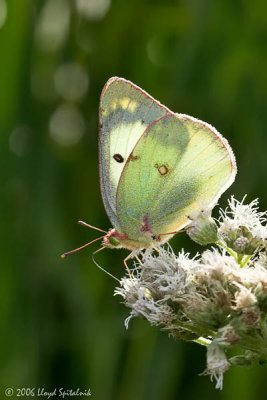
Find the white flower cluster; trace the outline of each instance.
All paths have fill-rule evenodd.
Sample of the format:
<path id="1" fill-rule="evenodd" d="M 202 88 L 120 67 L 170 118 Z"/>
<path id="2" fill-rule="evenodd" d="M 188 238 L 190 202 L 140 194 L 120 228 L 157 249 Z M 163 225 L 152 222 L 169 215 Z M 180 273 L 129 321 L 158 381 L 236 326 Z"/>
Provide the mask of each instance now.
<path id="1" fill-rule="evenodd" d="M 239 202 L 232 196 L 229 202 L 229 206 L 225 211 L 221 210 L 220 215 L 218 234 L 219 238 L 226 242 L 226 244 L 239 254 L 253 254 L 255 250 L 264 247 L 267 237 L 266 220 L 267 222 L 266 212 L 258 212 L 258 199 L 256 199 L 249 204 L 244 204 L 245 196 L 241 202 Z"/>
<path id="2" fill-rule="evenodd" d="M 155 325 L 165 330 L 175 338 L 194 341 L 207 346 L 207 367 L 204 373 L 216 379 L 216 388 L 222 388 L 224 372 L 232 365 L 249 365 L 256 361 L 263 362 L 267 357 L 267 264 L 266 241 L 267 236 L 266 213 L 258 212 L 256 200 L 249 204 L 240 203 L 232 197 L 229 202 L 229 208 L 221 212 L 220 220 L 216 223 L 217 234 L 214 236 L 214 222 L 208 214 L 208 224 L 212 224 L 212 234 L 216 239 L 214 247 L 192 258 L 182 250 L 177 256 L 170 248 L 160 248 L 158 254 L 147 250 L 143 253 L 141 263 L 135 266 L 130 275 L 121 280 L 121 286 L 115 289 L 115 294 L 121 295 L 126 306 L 130 308 L 131 312 L 125 323 L 127 328 L 131 318 L 138 316 L 146 318 L 151 325 Z M 235 346 L 243 350 L 239 356 L 227 357 L 225 352 Z M 204 222 L 202 213 L 200 226 L 204 226 L 204 231 L 209 235 L 210 231 Z M 203 238 L 196 220 L 194 223 L 197 229 L 190 232 L 194 236 L 195 232 Z M 241 239 L 246 242 L 244 246 L 240 245 Z"/>

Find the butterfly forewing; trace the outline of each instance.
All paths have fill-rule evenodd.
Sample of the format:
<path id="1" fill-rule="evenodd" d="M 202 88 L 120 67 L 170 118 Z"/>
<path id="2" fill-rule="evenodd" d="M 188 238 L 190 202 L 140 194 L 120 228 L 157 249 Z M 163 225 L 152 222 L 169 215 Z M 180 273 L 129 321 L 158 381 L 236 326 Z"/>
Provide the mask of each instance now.
<path id="1" fill-rule="evenodd" d="M 101 95 L 99 116 L 100 128 L 99 142 L 100 164 L 100 178 L 103 201 L 108 215 L 113 225 L 116 229 L 121 230 L 117 215 L 116 202 L 116 195 L 119 180 L 127 160 L 131 156 L 132 150 L 148 126 L 154 121 L 171 112 L 145 92 L 130 82 L 124 79 L 115 77 L 110 79 L 105 86 Z"/>

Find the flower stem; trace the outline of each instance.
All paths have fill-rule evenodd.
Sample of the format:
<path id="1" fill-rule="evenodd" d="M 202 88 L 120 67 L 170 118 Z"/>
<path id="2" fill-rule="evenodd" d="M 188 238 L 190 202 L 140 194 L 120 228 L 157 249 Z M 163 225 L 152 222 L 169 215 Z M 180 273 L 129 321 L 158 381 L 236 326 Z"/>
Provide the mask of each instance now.
<path id="1" fill-rule="evenodd" d="M 247 255 L 247 256 L 242 258 L 242 262 L 240 264 L 241 268 L 242 268 L 248 263 L 251 258 L 251 255 Z"/>
<path id="2" fill-rule="evenodd" d="M 237 253 L 227 246 L 222 242 L 220 241 L 216 241 L 218 242 L 214 243 L 220 247 L 224 248 L 228 253 L 229 254 L 233 257 L 238 261 L 238 258 Z"/>

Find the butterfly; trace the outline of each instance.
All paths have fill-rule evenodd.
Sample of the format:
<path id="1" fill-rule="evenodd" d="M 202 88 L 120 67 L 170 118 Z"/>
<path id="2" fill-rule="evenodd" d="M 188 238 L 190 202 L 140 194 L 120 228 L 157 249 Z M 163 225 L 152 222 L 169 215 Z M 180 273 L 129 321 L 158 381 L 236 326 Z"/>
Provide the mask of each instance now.
<path id="1" fill-rule="evenodd" d="M 99 119 L 99 163 L 101 192 L 105 209 L 113 227 L 107 232 L 97 229 L 106 234 L 94 240 L 103 239 L 103 248 L 124 248 L 133 252 L 149 248 L 157 248 L 191 223 L 190 215 L 200 212 L 204 204 L 207 209 L 211 209 L 225 190 L 233 183 L 236 173 L 236 164 L 233 152 L 226 139 L 213 127 L 207 123 L 187 115 L 174 113 L 132 82 L 118 77 L 111 77 L 105 85 L 100 98 Z M 91 227 L 83 222 L 79 223 Z"/>

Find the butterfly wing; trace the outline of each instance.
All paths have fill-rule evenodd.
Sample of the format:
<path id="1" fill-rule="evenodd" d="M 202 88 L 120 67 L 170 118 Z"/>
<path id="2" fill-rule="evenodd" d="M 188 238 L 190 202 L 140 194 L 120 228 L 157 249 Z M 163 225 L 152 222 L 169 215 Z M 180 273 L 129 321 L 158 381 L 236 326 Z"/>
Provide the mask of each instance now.
<path id="1" fill-rule="evenodd" d="M 114 227 L 119 230 L 120 226 L 117 216 L 116 205 L 116 195 L 118 183 L 123 169 L 134 147 L 146 129 L 149 124 L 163 116 L 172 113 L 166 108 L 137 86 L 122 78 L 113 77 L 107 82 L 101 94 L 99 118 L 100 126 L 99 142 L 100 170 L 100 180 L 102 196 L 106 211 Z"/>
<path id="2" fill-rule="evenodd" d="M 236 172 L 236 167 L 234 155 L 227 141 L 211 126 L 201 121 L 182 114 L 173 114 L 165 116 L 149 125 L 133 150 L 132 157 L 127 160 L 120 179 L 117 192 L 117 215 L 123 231 L 132 239 L 136 241 L 144 240 L 151 241 L 151 234 L 157 235 L 180 230 L 190 222 L 188 215 L 213 206 L 221 195 L 233 182 Z"/>

